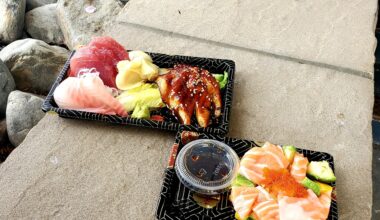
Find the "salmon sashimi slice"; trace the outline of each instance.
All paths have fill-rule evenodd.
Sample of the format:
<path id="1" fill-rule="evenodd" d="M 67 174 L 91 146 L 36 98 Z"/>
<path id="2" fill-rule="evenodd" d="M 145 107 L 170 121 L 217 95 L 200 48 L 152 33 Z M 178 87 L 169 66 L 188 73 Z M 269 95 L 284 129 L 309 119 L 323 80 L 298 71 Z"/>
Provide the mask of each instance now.
<path id="1" fill-rule="evenodd" d="M 256 220 L 265 219 L 278 219 L 278 206 L 277 207 L 277 209 L 273 209 L 271 214 L 269 212 L 267 216 L 265 213 L 265 207 L 269 208 L 273 207 L 275 208 L 276 206 L 273 206 L 273 204 L 272 200 L 275 201 L 273 197 L 270 195 L 268 191 L 261 186 L 257 186 L 256 188 L 259 192 L 259 193 L 255 202 L 253 206 L 253 216 L 254 216 Z"/>
<path id="2" fill-rule="evenodd" d="M 259 193 L 259 191 L 254 187 L 233 186 L 231 192 L 230 199 L 233 204 L 233 206 L 238 215 L 240 219 L 246 219 L 252 212 L 252 207 L 256 200 Z"/>
<path id="3" fill-rule="evenodd" d="M 101 79 L 96 75 L 90 74 L 92 75 L 86 75 L 79 77 L 69 77 L 62 82 L 55 90 L 54 95 L 54 99 L 57 104 L 60 108 L 82 111 L 98 113 L 112 115 L 116 114 L 124 117 L 128 115 L 121 103 L 117 99 L 113 97 L 111 93 L 110 88 L 106 87 Z"/>
<path id="4" fill-rule="evenodd" d="M 276 200 L 269 200 L 260 203 L 254 206 L 253 210 L 255 218 L 255 219 L 260 220 L 278 220 L 279 218 L 279 206 Z"/>
<path id="5" fill-rule="evenodd" d="M 327 218 L 330 210 L 331 200 L 331 195 L 332 191 L 328 191 L 328 192 L 321 193 L 319 197 L 319 200 L 323 207 L 322 213 L 323 213 L 327 220 Z"/>
<path id="6" fill-rule="evenodd" d="M 264 168 L 268 168 L 272 170 L 287 168 L 289 164 L 288 160 L 286 159 L 282 150 L 279 146 L 271 144 L 268 142 L 262 147 L 255 147 L 249 150 L 243 157 L 241 161 L 241 165 L 239 170 L 240 174 L 241 174 L 252 181 L 257 184 L 261 184 L 264 179 L 264 171 L 263 173 Z"/>
<path id="7" fill-rule="evenodd" d="M 269 200 L 273 200 L 273 198 L 266 189 L 265 189 L 261 186 L 257 186 L 256 188 L 259 192 L 257 199 L 254 205 L 254 206 L 262 202 L 269 201 Z"/>
<path id="8" fill-rule="evenodd" d="M 308 189 L 308 196 L 305 198 L 300 198 L 283 196 L 279 196 L 278 200 L 279 208 L 279 215 L 281 220 L 325 220 L 328 216 L 328 211 L 326 216 L 325 208 L 318 197 L 314 193 L 312 190 Z"/>
<path id="9" fill-rule="evenodd" d="M 296 153 L 292 164 L 290 168 L 290 172 L 293 177 L 299 182 L 302 182 L 306 176 L 307 167 L 309 162 L 308 159 L 301 154 L 300 153 Z"/>

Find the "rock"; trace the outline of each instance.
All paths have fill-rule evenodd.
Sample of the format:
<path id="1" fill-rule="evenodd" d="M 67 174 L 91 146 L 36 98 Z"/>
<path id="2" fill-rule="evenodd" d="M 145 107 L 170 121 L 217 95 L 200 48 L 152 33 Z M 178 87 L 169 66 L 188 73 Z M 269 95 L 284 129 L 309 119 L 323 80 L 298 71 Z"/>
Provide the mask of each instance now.
<path id="1" fill-rule="evenodd" d="M 0 163 L 5 161 L 5 160 L 9 155 L 15 148 L 14 146 L 13 146 L 9 143 L 6 144 L 2 146 L 0 146 Z"/>
<path id="2" fill-rule="evenodd" d="M 6 113 L 6 117 L 7 131 L 10 141 L 14 146 L 18 146 L 24 139 L 32 127 L 33 127 L 43 118 L 44 114 L 41 109 L 41 106 L 43 102 L 43 99 L 37 96 L 32 94 L 19 91 L 15 90 L 9 95 L 7 108 Z"/>
<path id="3" fill-rule="evenodd" d="M 7 133 L 6 120 L 4 119 L 3 118 L 0 122 L 0 147 L 1 149 L 1 145 L 7 140 Z"/>
<path id="4" fill-rule="evenodd" d="M 113 0 L 92 0 L 90 6 L 88 1 L 58 0 L 57 5 L 58 3 L 57 10 L 58 21 L 64 36 L 66 45 L 73 50 L 76 46 L 86 44 L 90 41 L 93 36 L 104 35 L 104 26 L 109 22 L 111 22 L 122 8 L 121 2 Z"/>
<path id="5" fill-rule="evenodd" d="M 56 44 L 60 45 L 64 44 L 64 40 L 63 35 L 59 26 L 57 23 L 57 17 L 56 12 L 57 4 L 47 4 L 49 5 L 42 6 L 34 9 L 26 13 L 25 20 L 25 26 L 26 30 L 33 38 L 45 41 L 47 43 Z"/>
<path id="6" fill-rule="evenodd" d="M 16 88 L 23 91 L 40 94 L 47 94 L 68 57 L 68 52 L 66 49 L 56 46 L 51 46 L 42 41 L 33 39 L 24 39 L 13 42 L 0 51 L 0 59 L 2 59 L 10 71 L 14 78 L 16 84 Z"/>
<path id="7" fill-rule="evenodd" d="M 25 4 L 25 0 L 0 0 L 0 17 L 1 15 L 0 24 L 0 42 L 7 43 L 13 42 L 21 37 L 24 25 Z"/>
<path id="8" fill-rule="evenodd" d="M 27 32 L 23 31 L 23 33 L 21 39 L 31 38 L 31 37 Z"/>
<path id="9" fill-rule="evenodd" d="M 58 1 L 56 0 L 26 0 L 26 11 L 32 10 L 32 9 L 43 6 L 49 4 L 55 3 Z"/>
<path id="10" fill-rule="evenodd" d="M 14 148 L 14 147 L 9 141 L 7 133 L 6 121 L 7 120 L 4 119 L 0 120 L 0 163 L 4 161 L 6 161 L 5 160 Z"/>
<path id="11" fill-rule="evenodd" d="M 9 93 L 15 89 L 15 83 L 13 78 L 7 67 L 0 58 L 0 118 L 3 116 L 5 116 L 6 107 Z"/>

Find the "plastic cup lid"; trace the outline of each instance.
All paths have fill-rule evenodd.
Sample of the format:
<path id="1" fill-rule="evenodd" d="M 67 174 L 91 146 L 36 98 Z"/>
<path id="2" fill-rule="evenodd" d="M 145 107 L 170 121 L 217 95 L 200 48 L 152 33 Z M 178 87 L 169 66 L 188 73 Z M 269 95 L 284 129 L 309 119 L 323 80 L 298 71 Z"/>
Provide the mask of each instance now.
<path id="1" fill-rule="evenodd" d="M 224 143 L 219 141 L 206 139 L 199 139 L 186 144 L 177 156 L 175 168 L 177 175 L 182 183 L 189 188 L 200 193 L 209 194 L 214 194 L 219 193 L 230 186 L 238 171 L 239 165 L 239 158 L 233 149 Z"/>

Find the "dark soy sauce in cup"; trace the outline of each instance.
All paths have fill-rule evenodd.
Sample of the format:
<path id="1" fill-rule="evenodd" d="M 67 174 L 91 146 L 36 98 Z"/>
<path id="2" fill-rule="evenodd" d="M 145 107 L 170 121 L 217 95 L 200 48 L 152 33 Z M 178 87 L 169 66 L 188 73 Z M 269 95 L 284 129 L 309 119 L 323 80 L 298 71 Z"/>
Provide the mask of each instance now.
<path id="1" fill-rule="evenodd" d="M 222 142 L 214 140 L 204 139 L 199 139 L 188 143 L 182 148 L 177 156 L 175 170 L 180 181 L 189 189 L 193 192 L 193 200 L 202 207 L 207 208 L 212 208 L 216 206 L 221 199 L 220 195 L 228 190 L 233 180 L 237 175 L 239 164 L 239 159 L 237 155 L 229 146 Z"/>
<path id="2" fill-rule="evenodd" d="M 206 182 L 222 180 L 230 171 L 232 167 L 228 165 L 229 159 L 226 154 L 224 150 L 217 146 L 213 145 L 212 147 L 196 147 L 190 150 L 186 156 L 185 162 L 187 167 L 191 174 Z"/>
<path id="3" fill-rule="evenodd" d="M 236 154 L 226 145 L 224 143 L 212 140 L 200 140 L 191 142 L 183 151 L 181 151 L 178 159 L 176 169 L 180 179 L 186 186 L 194 191 L 193 196 L 193 200 L 202 207 L 207 208 L 212 208 L 217 205 L 221 198 L 220 193 L 224 192 L 229 186 L 230 181 L 233 179 L 234 175 L 237 171 L 237 167 L 238 159 Z"/>

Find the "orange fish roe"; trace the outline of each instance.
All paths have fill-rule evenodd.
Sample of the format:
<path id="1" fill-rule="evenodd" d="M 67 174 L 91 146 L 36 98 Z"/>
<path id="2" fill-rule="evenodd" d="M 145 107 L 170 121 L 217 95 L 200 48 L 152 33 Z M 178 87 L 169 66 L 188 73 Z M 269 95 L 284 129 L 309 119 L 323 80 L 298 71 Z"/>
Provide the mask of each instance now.
<path id="1" fill-rule="evenodd" d="M 277 195 L 287 196 L 292 197 L 307 197 L 308 194 L 306 189 L 291 176 L 290 172 L 286 169 L 273 170 L 266 168 L 264 168 L 264 177 L 265 179 L 262 184 L 263 184 L 265 188 L 269 191 L 269 193 L 277 197 Z"/>

